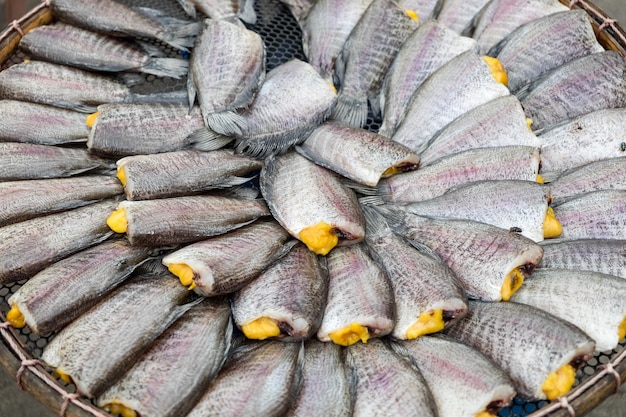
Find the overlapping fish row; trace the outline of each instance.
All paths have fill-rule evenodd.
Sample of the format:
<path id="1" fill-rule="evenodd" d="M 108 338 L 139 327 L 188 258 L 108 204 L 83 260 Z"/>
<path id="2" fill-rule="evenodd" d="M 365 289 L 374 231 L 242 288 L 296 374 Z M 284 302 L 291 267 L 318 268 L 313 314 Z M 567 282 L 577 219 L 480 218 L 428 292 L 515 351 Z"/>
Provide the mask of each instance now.
<path id="1" fill-rule="evenodd" d="M 586 13 L 548 0 L 430 1 L 356 0 L 285 1 L 302 31 L 307 62 L 293 59 L 267 72 L 264 40 L 243 24 L 257 20 L 250 1 L 178 1 L 190 18 L 199 12 L 210 19 L 191 21 L 172 18 L 146 8 L 126 8 L 115 2 L 54 0 L 50 6 L 59 22 L 30 31 L 20 44 L 31 60 L 0 71 L 0 185 L 4 204 L 0 208 L 0 283 L 29 279 L 9 300 L 8 322 L 41 335 L 54 334 L 42 357 L 58 376 L 111 412 L 123 416 L 322 415 L 493 416 L 517 395 L 527 399 L 556 399 L 571 390 L 577 368 L 597 350 L 612 350 L 626 334 L 626 171 L 626 94 L 624 57 L 598 45 Z M 135 76 L 107 77 L 106 73 L 136 72 L 187 80 L 185 92 L 134 94 Z M 166 56 L 156 41 L 191 52 L 190 60 Z M 364 128 L 372 118 L 381 122 L 377 133 Z M 152 44 L 130 42 L 129 37 L 154 39 Z M 258 176 L 260 190 L 247 185 Z"/>

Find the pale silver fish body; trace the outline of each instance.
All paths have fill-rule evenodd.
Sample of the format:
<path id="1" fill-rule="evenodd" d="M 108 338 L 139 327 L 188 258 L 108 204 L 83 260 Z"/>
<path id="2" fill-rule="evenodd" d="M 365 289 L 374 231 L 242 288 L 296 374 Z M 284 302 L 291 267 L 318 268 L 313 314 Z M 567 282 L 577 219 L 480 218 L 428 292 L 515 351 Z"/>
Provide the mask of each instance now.
<path id="1" fill-rule="evenodd" d="M 249 181 L 249 178 L 239 176 L 262 168 L 263 162 L 259 160 L 240 155 L 235 155 L 232 150 L 217 150 L 209 152 L 193 150 L 183 150 L 156 154 L 127 156 L 117 161 L 118 170 L 123 170 L 126 180 L 124 190 L 128 200 L 140 200 L 197 194 L 211 189 L 226 188 Z"/>
<path id="2" fill-rule="evenodd" d="M 328 291 L 328 277 L 326 269 L 314 253 L 308 250 L 305 245 L 298 243 L 285 256 L 269 267 L 255 279 L 235 294 L 232 303 L 234 322 L 240 328 L 262 317 L 268 318 L 275 322 L 281 330 L 281 334 L 275 338 L 287 341 L 294 341 L 305 340 L 314 336 L 321 322 Z"/>
<path id="3" fill-rule="evenodd" d="M 465 343 L 481 352 L 494 361 L 497 366 L 504 370 L 511 379 L 518 396 L 529 399 L 547 399 L 541 387 L 548 375 L 569 364 L 577 368 L 592 356 L 595 349 L 595 344 L 592 339 L 576 327 L 548 313 L 533 307 L 513 302 L 501 303 L 487 303 L 476 301 L 470 301 L 470 308 L 467 316 L 445 331 L 448 335 Z"/>
<path id="4" fill-rule="evenodd" d="M 62 178 L 90 172 L 108 171 L 114 169 L 114 161 L 109 161 L 95 157 L 85 149 L 59 147 L 26 143 L 0 142 L 0 181 L 31 180 L 49 178 Z"/>
<path id="5" fill-rule="evenodd" d="M 509 95 L 509 90 L 503 85 L 495 80 L 486 62 L 473 50 L 469 50 L 453 58 L 434 72 L 420 87 L 414 94 L 406 111 L 406 115 L 391 138 L 420 153 L 426 148 L 428 142 L 439 131 L 458 117 L 475 108 L 499 97 Z"/>
<path id="6" fill-rule="evenodd" d="M 544 254 L 537 268 L 546 268 L 593 271 L 620 277 L 626 279 L 626 240 L 604 239 L 581 239 L 575 240 L 552 242 L 542 244 Z"/>
<path id="7" fill-rule="evenodd" d="M 27 33 L 20 41 L 19 47 L 26 55 L 36 59 L 90 70 L 110 72 L 130 71 L 150 74 L 167 77 L 180 78 L 188 73 L 188 62 L 182 59 L 155 57 L 135 44 L 113 37 L 60 23 L 41 26 Z"/>
<path id="8" fill-rule="evenodd" d="M 384 268 L 390 281 L 394 296 L 396 311 L 396 322 L 391 336 L 397 339 L 416 338 L 408 333 L 423 313 L 432 314 L 439 309 L 442 313 L 442 319 L 446 327 L 452 324 L 466 313 L 467 307 L 467 298 L 459 280 L 451 269 L 439 258 L 423 250 L 419 250 L 412 246 L 401 237 L 393 233 L 381 215 L 370 209 L 365 211 L 367 223 L 366 243 L 371 250 L 373 259 Z"/>
<path id="9" fill-rule="evenodd" d="M 626 109 L 622 108 L 615 109 L 603 109 L 579 116 L 541 132 L 538 137 L 542 142 L 542 150 L 541 154 L 542 164 L 541 172 L 546 174 L 546 180 L 567 170 L 593 162 L 626 156 L 626 146 L 622 135 L 626 126 Z"/>
<path id="10" fill-rule="evenodd" d="M 445 156 L 418 170 L 384 179 L 378 184 L 376 192 L 384 201 L 399 204 L 403 204 L 431 199 L 442 195 L 448 190 L 471 182 L 489 180 L 510 180 L 535 181 L 539 170 L 540 156 L 538 148 L 526 146 L 503 146 L 496 147 L 471 149 Z"/>
<path id="11" fill-rule="evenodd" d="M 344 350 L 336 344 L 319 342 L 315 339 L 311 339 L 305 342 L 304 357 L 302 375 L 302 386 L 297 396 L 287 412 L 285 417 L 309 417 L 315 415 L 322 415 L 328 417 L 348 417 L 352 415 L 352 409 L 354 385 L 354 379 L 346 367 Z"/>
<path id="12" fill-rule="evenodd" d="M 300 232 L 307 227 L 315 225 L 323 221 L 333 227 L 339 237 L 339 245 L 347 245 L 360 242 L 364 235 L 364 220 L 355 193 L 343 185 L 335 174 L 324 168 L 317 165 L 295 152 L 267 159 L 260 175 L 261 191 L 272 213 L 278 222 L 293 236 L 299 239 Z"/>
<path id="13" fill-rule="evenodd" d="M 626 63 L 623 56 L 615 51 L 604 51 L 577 58 L 544 74 L 520 90 L 516 94 L 525 110 L 526 114 L 533 122 L 533 130 L 546 128 L 556 123 L 599 110 L 624 107 L 626 103 L 626 84 L 625 80 Z"/>
<path id="14" fill-rule="evenodd" d="M 271 215 L 263 200 L 246 199 L 212 195 L 199 195 L 197 196 L 185 196 L 161 199 L 134 201 L 123 201 L 118 206 L 118 210 L 123 209 L 128 223 L 126 235 L 132 245 L 152 246 L 156 247 L 183 244 L 205 239 L 212 236 L 223 234 L 253 222 L 258 218 Z"/>
<path id="15" fill-rule="evenodd" d="M 439 413 L 439 417 L 475 417 L 484 411 L 494 415 L 502 408 L 508 406 L 515 396 L 515 391 L 508 376 L 489 359 L 478 351 L 464 344 L 447 337 L 424 336 L 413 341 L 403 341 L 391 344 L 394 351 L 411 361 L 420 371 L 431 391 Z"/>
<path id="16" fill-rule="evenodd" d="M 192 268 L 194 272 L 195 292 L 204 296 L 210 296 L 231 293 L 240 289 L 255 278 L 272 263 L 286 254 L 291 247 L 288 243 L 290 236 L 280 225 L 274 222 L 258 221 L 252 224 L 226 234 L 191 244 L 168 255 L 163 258 L 163 264 L 167 266 L 174 264 L 183 263 Z"/>
<path id="17" fill-rule="evenodd" d="M 486 180 L 472 183 L 468 183 L 451 190 L 440 196 L 428 200 L 411 203 L 401 206 L 408 212 L 422 216 L 452 218 L 471 220 L 490 224 L 505 229 L 517 228 L 521 229 L 520 234 L 537 242 L 544 240 L 544 231 L 543 227 L 551 194 L 548 187 L 533 181 L 507 180 Z"/>
<path id="18" fill-rule="evenodd" d="M 33 276 L 16 292 L 10 298 L 9 304 L 17 306 L 24 317 L 29 329 L 38 334 L 47 334 L 61 329 L 98 302 L 100 298 L 118 286 L 141 264 L 153 255 L 149 248 L 133 247 L 124 240 L 110 240 L 84 250 L 51 265 Z"/>
<path id="19" fill-rule="evenodd" d="M 437 413 L 431 392 L 419 371 L 408 362 L 404 360 L 382 341 L 378 340 L 372 340 L 366 345 L 359 344 L 351 346 L 347 349 L 347 362 L 355 374 L 356 382 L 355 402 L 353 416 L 358 417 L 364 416 L 379 417 L 389 416 L 436 417 Z"/>
<path id="20" fill-rule="evenodd" d="M 366 122 L 369 102 L 375 115 L 380 114 L 379 96 L 381 87 L 386 73 L 396 55 L 406 40 L 418 25 L 394 0 L 374 0 L 369 6 L 353 29 L 345 43 L 336 63 L 336 73 L 341 85 L 337 102 L 331 118 L 357 128 L 363 127 Z M 371 45 L 378 45 L 374 49 Z"/>
<path id="21" fill-rule="evenodd" d="M 376 186 L 381 178 L 389 176 L 388 172 L 405 172 L 415 170 L 419 165 L 419 157 L 416 153 L 404 146 L 372 132 L 363 129 L 359 129 L 333 122 L 328 122 L 315 129 L 311 134 L 296 150 L 316 163 L 358 183 L 370 186 Z"/>
<path id="22" fill-rule="evenodd" d="M 404 213 L 389 213 L 397 217 L 398 223 L 392 226 L 398 233 L 433 250 L 456 274 L 469 297 L 489 301 L 501 301 L 501 289 L 506 276 L 516 269 L 526 276 L 530 274 L 542 258 L 543 250 L 538 244 L 516 233 L 490 225 L 473 221 L 449 219 L 432 219 Z"/>
<path id="23" fill-rule="evenodd" d="M 382 110 L 383 120 L 379 132 L 382 136 L 391 137 L 403 119 L 407 108 L 414 93 L 433 72 L 456 56 L 468 50 L 477 50 L 476 43 L 473 39 L 461 36 L 435 21 L 431 20 L 421 24 L 409 37 L 399 51 L 388 71 L 382 85 L 381 101 L 380 106 Z"/>
<path id="24" fill-rule="evenodd" d="M 188 15 L 195 19 L 197 16 L 197 11 L 212 19 L 217 20 L 225 20 L 235 22 L 237 18 L 251 24 L 256 24 L 256 14 L 254 10 L 254 0 L 177 0 L 178 2 Z"/>
<path id="25" fill-rule="evenodd" d="M 490 0 L 445 0 L 439 12 L 436 16 L 437 22 L 459 34 L 463 34 L 467 33 L 466 29 L 470 28 L 474 18 L 489 1 Z"/>
<path id="26" fill-rule="evenodd" d="M 224 299 L 206 299 L 199 304 L 195 305 L 185 313 L 167 329 L 128 371 L 124 376 L 97 398 L 97 405 L 105 408 L 110 404 L 121 404 L 143 416 L 166 417 L 181 416 L 191 409 L 208 385 L 215 377 L 224 363 L 231 345 L 232 327 L 229 305 Z"/>
<path id="27" fill-rule="evenodd" d="M 616 348 L 620 340 L 618 336 L 620 326 L 626 318 L 626 281 L 622 278 L 591 271 L 560 269 L 537 269 L 518 291 L 512 296 L 511 301 L 529 305 L 538 308 L 573 324 L 582 330 L 594 340 L 598 351 L 606 351 Z"/>
<path id="28" fill-rule="evenodd" d="M 316 69 L 325 80 L 332 83 L 335 70 L 335 63 L 349 35 L 367 8 L 373 0 L 317 0 L 306 16 L 302 24 L 302 36 L 303 50 L 312 66 Z"/>
<path id="29" fill-rule="evenodd" d="M 75 208 L 94 203 L 106 198 L 113 197 L 122 193 L 123 189 L 116 178 L 108 176 L 83 176 L 71 178 L 48 179 L 0 182 L 0 195 L 2 195 L 2 205 L 0 209 L 0 227 L 26 220 L 39 216 Z"/>
<path id="30" fill-rule="evenodd" d="M 624 157 L 612 158 L 604 159 L 581 166 L 570 169 L 564 172 L 554 181 L 550 183 L 553 199 L 557 203 L 564 199 L 577 195 L 589 192 L 612 189 L 619 190 L 626 190 L 626 183 L 621 179 L 626 178 L 626 152 Z"/>
<path id="31" fill-rule="evenodd" d="M 180 304 L 189 293 L 170 274 L 166 273 L 148 278 L 133 280 L 120 287 L 95 306 L 61 330 L 47 346 L 42 355 L 42 359 L 50 366 L 68 375 L 77 387 L 77 391 L 88 398 L 92 398 L 100 394 L 118 379 L 140 357 L 141 353 L 181 315 L 191 307 L 194 303 Z"/>
<path id="32" fill-rule="evenodd" d="M 507 71 L 509 89 L 514 92 L 543 74 L 575 58 L 605 50 L 597 41 L 590 20 L 590 16 L 583 10 L 579 9 L 555 13 L 532 21 L 522 26 L 513 32 L 488 53 L 497 58 Z"/>
<path id="33" fill-rule="evenodd" d="M 288 148 L 304 141 L 310 132 L 328 118 L 336 99 L 336 91 L 333 85 L 324 80 L 309 63 L 294 59 L 269 71 L 251 106 L 240 113 L 244 120 L 241 135 L 235 135 L 237 140 L 236 151 L 256 157 L 264 157 L 285 152 Z"/>
<path id="34" fill-rule="evenodd" d="M 197 145 L 194 134 L 207 131 L 204 124 L 199 108 L 195 107 L 189 112 L 187 106 L 180 104 L 156 103 L 122 104 L 109 104 L 98 106 L 98 115 L 89 134 L 87 145 L 90 150 L 95 153 L 117 157 L 121 156 L 150 154 L 174 151 L 193 147 Z"/>
<path id="35" fill-rule="evenodd" d="M 236 110 L 248 107 L 252 102 L 265 77 L 265 48 L 262 38 L 256 33 L 247 29 L 242 25 L 222 20 L 206 19 L 204 29 L 198 38 L 191 57 L 188 83 L 189 101 L 192 105 L 196 96 L 206 125 L 216 132 L 224 135 L 241 134 L 243 121 L 240 115 L 235 114 Z"/>
<path id="36" fill-rule="evenodd" d="M 106 200 L 97 203 L 67 211 L 36 218 L 0 228 L 0 251 L 6 260 L 0 267 L 0 282 L 4 284 L 28 278 L 51 264 L 67 256 L 103 241 L 113 234 L 106 224 L 106 219 L 119 202 L 112 200 Z"/>
<path id="37" fill-rule="evenodd" d="M 190 417 L 266 417 L 283 415 L 299 390 L 302 379 L 303 345 L 299 343 L 284 343 L 277 341 L 266 341 L 264 342 L 249 342 L 240 346 L 235 350 L 211 385 L 188 415 Z"/>
<path id="38" fill-rule="evenodd" d="M 444 156 L 476 148 L 519 145 L 541 148 L 541 141 L 536 137 L 528 126 L 527 120 L 523 109 L 518 99 L 511 94 L 492 100 L 469 111 L 456 119 L 440 131 L 429 141 L 425 150 L 420 155 L 423 167 Z"/>
<path id="39" fill-rule="evenodd" d="M 556 0 L 491 0 L 484 6 L 476 17 L 473 27 L 472 34 L 473 38 L 477 40 L 482 54 L 485 54 L 495 45 L 516 29 L 524 24 L 547 15 L 568 10 L 570 9 Z"/>
<path id="40" fill-rule="evenodd" d="M 130 89 L 126 86 L 110 78 L 83 70 L 67 66 L 38 61 L 32 61 L 13 65 L 0 73 L 0 97 L 7 99 L 18 100 L 50 105 L 85 112 L 93 112 L 100 103 L 122 102 L 131 96 Z M 45 84 L 45 88 L 40 87 Z"/>
<path id="41" fill-rule="evenodd" d="M 331 342 L 330 333 L 343 329 L 355 323 L 367 328 L 370 339 L 385 336 L 393 330 L 396 315 L 395 310 L 393 290 L 390 282 L 384 271 L 369 255 L 366 247 L 362 244 L 336 248 L 326 256 L 329 278 L 328 297 L 321 325 L 317 333 L 317 337 L 320 341 Z"/>
<path id="42" fill-rule="evenodd" d="M 626 239 L 626 191 L 618 190 L 602 190 L 584 194 L 574 197 L 554 206 L 554 211 L 564 230 L 560 237 L 565 240 L 582 239 Z"/>
<path id="43" fill-rule="evenodd" d="M 88 136 L 89 130 L 85 122 L 85 115 L 82 113 L 40 104 L 14 100 L 0 100 L 0 112 L 3 116 L 0 122 L 0 140 L 47 145 L 54 145 L 82 141 Z"/>

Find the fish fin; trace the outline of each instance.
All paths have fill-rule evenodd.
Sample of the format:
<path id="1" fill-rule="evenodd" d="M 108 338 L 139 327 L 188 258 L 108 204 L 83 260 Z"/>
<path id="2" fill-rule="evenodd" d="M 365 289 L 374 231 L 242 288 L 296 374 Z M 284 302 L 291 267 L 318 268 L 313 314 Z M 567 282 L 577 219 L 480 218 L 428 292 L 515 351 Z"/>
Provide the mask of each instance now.
<path id="1" fill-rule="evenodd" d="M 358 193 L 368 196 L 372 196 L 377 195 L 377 188 L 375 187 L 367 186 L 345 178 L 341 178 L 341 183 L 345 186 L 353 190 Z"/>
<path id="2" fill-rule="evenodd" d="M 58 102 L 54 104 L 56 107 L 60 107 L 70 109 L 78 112 L 85 113 L 93 113 L 97 111 L 97 105 L 91 105 L 84 103 L 76 104 L 78 103 L 62 102 Z M 85 139 L 80 139 L 76 141 L 82 141 Z"/>
<path id="3" fill-rule="evenodd" d="M 127 97 L 123 102 L 140 103 L 167 103 L 182 104 L 186 104 L 188 99 L 186 91 L 174 91 L 172 92 L 167 92 L 143 95 L 144 94 L 132 94 Z"/>
<path id="4" fill-rule="evenodd" d="M 368 98 L 368 100 L 372 113 L 375 117 L 380 117 L 382 114 L 382 108 L 381 99 L 382 95 L 380 89 L 378 92 L 372 95 Z"/>
<path id="5" fill-rule="evenodd" d="M 390 129 L 387 125 L 384 120 L 383 121 L 379 129 L 378 134 L 387 138 L 392 138 L 392 137 L 395 132 L 394 130 Z"/>
<path id="6" fill-rule="evenodd" d="M 119 73 L 116 78 L 120 80 L 122 83 L 128 87 L 132 87 L 141 84 L 145 82 L 145 76 L 140 73 Z"/>
<path id="7" fill-rule="evenodd" d="M 210 151 L 222 148 L 232 141 L 234 140 L 234 138 L 221 135 L 207 128 L 202 128 L 187 136 L 191 143 L 191 147 L 194 149 L 204 151 Z"/>
<path id="8" fill-rule="evenodd" d="M 523 101 L 530 93 L 532 91 L 533 83 L 534 82 L 531 82 L 521 87 L 516 91 L 514 95 L 516 96 L 519 101 Z"/>
<path id="9" fill-rule="evenodd" d="M 197 93 L 196 87 L 193 74 L 193 70 L 189 70 L 188 73 L 188 77 L 186 85 L 187 89 L 187 93 L 189 105 L 189 113 L 191 113 L 193 107 L 196 101 L 196 97 Z"/>
<path id="10" fill-rule="evenodd" d="M 151 57 L 165 57 L 166 55 L 164 51 L 161 48 L 154 44 L 144 41 L 135 38 L 134 43 L 136 44 L 146 53 Z"/>
<path id="11" fill-rule="evenodd" d="M 245 127 L 246 122 L 243 116 L 233 111 L 225 111 L 223 112 L 206 114 L 204 117 L 205 125 L 209 127 L 217 133 L 228 136 L 237 135 L 242 135 L 242 127 Z"/>
<path id="12" fill-rule="evenodd" d="M 238 17 L 245 22 L 252 25 L 256 24 L 257 18 L 256 13 L 254 10 L 254 0 L 240 0 L 239 5 L 239 10 Z"/>
<path id="13" fill-rule="evenodd" d="M 229 187 L 233 187 L 244 184 L 250 181 L 256 177 L 243 177 L 231 176 L 229 177 L 219 184 L 220 187 L 229 188 Z M 245 187 L 248 188 L 250 187 Z"/>
<path id="14" fill-rule="evenodd" d="M 133 9 L 155 20 L 165 27 L 159 39 L 173 47 L 188 52 L 188 48 L 193 47 L 195 42 L 195 37 L 202 31 L 202 22 L 194 22 L 171 17 L 167 15 L 162 11 L 146 7 L 134 7 Z"/>
<path id="15" fill-rule="evenodd" d="M 443 263 L 443 261 L 437 253 L 435 252 L 429 247 L 420 242 L 410 239 L 406 239 L 405 237 L 405 241 L 407 242 L 419 252 Z"/>
<path id="16" fill-rule="evenodd" d="M 384 216 L 378 211 L 374 208 L 370 206 L 362 206 L 361 208 L 365 219 L 366 225 L 367 234 L 373 237 L 384 236 L 392 233 L 391 229 Z"/>
<path id="17" fill-rule="evenodd" d="M 359 198 L 359 203 L 363 206 L 377 206 L 384 205 L 385 203 L 380 196 L 376 195 L 370 195 L 368 196 Z"/>
<path id="18" fill-rule="evenodd" d="M 255 158 L 259 158 L 263 159 L 268 157 L 268 156 L 281 154 L 287 151 L 290 147 L 303 141 L 299 136 L 298 136 L 288 138 L 282 137 L 271 137 L 260 139 L 239 139 L 235 146 L 235 151 L 238 153 L 247 155 Z"/>
<path id="19" fill-rule="evenodd" d="M 256 200 L 259 196 L 259 190 L 255 188 L 243 186 L 236 186 L 223 190 L 220 195 L 229 196 L 246 200 Z"/>
<path id="20" fill-rule="evenodd" d="M 367 100 L 357 99 L 340 94 L 338 98 L 335 106 L 332 112 L 331 118 L 344 123 L 350 126 L 358 128 L 362 128 L 366 123 L 368 111 Z"/>
<path id="21" fill-rule="evenodd" d="M 374 209 L 379 213 L 385 218 L 386 222 L 391 229 L 397 232 L 404 224 L 404 218 L 407 213 L 404 212 L 396 206 L 387 204 L 382 204 L 384 205 L 370 206 Z"/>
<path id="22" fill-rule="evenodd" d="M 144 65 L 142 68 L 142 72 L 162 77 L 169 77 L 177 79 L 183 78 L 189 72 L 189 64 L 186 60 L 175 58 L 150 58 Z"/>
<path id="23" fill-rule="evenodd" d="M 177 0 L 177 3 L 183 8 L 184 12 L 188 15 L 193 19 L 196 19 L 197 15 L 195 7 L 192 1 L 188 0 Z"/>

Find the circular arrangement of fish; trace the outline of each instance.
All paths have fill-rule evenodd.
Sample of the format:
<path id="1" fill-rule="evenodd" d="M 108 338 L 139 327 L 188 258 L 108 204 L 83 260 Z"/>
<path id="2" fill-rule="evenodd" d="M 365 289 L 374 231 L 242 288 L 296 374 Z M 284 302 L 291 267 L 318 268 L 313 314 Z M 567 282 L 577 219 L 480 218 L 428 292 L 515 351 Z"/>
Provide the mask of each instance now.
<path id="1" fill-rule="evenodd" d="M 621 348 L 626 331 L 626 149 L 626 64 L 622 55 L 599 46 L 586 13 L 549 0 L 432 1 L 354 0 L 212 2 L 193 0 L 154 4 L 163 11 L 102 1 L 54 0 L 50 7 L 59 22 L 32 30 L 21 40 L 20 51 L 0 72 L 0 194 L 0 235 L 2 311 L 34 354 L 58 377 L 102 409 L 124 416 L 309 415 L 524 416 L 562 396 Z"/>

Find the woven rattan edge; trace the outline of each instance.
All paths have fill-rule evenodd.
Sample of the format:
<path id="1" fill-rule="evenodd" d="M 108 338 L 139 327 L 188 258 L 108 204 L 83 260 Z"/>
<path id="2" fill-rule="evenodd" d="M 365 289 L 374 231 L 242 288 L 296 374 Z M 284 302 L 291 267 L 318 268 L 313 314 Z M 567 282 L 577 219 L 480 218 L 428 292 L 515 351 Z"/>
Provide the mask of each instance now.
<path id="1" fill-rule="evenodd" d="M 18 21 L 14 22 L 5 30 L 0 35 L 0 65 L 4 64 L 16 50 L 21 39 L 22 35 L 35 28 L 50 23 L 53 19 L 52 12 L 43 3 L 39 7 L 35 9 L 30 13 Z"/>
<path id="2" fill-rule="evenodd" d="M 563 4 L 573 9 L 577 8 L 585 10 L 591 19 L 593 28 L 599 43 L 606 49 L 614 50 L 619 52 L 626 57 L 626 33 L 619 23 L 609 17 L 607 13 L 590 1 L 584 0 L 558 0 Z"/>

